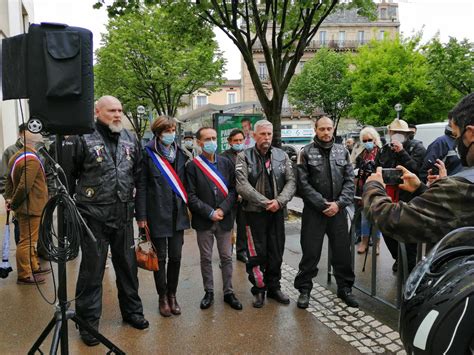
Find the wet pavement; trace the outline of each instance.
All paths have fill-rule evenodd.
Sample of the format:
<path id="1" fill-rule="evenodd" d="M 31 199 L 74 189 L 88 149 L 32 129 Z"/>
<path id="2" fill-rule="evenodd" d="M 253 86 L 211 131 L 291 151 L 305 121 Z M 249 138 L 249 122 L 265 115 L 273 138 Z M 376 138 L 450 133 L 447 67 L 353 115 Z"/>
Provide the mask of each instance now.
<path id="1" fill-rule="evenodd" d="M 301 254 L 299 243 L 300 219 L 292 216 L 286 224 L 287 238 L 283 269 L 282 290 L 290 295 L 291 305 L 282 305 L 269 299 L 262 309 L 252 308 L 252 297 L 243 262 L 234 261 L 233 283 L 236 294 L 245 308 L 241 311 L 235 311 L 223 302 L 222 285 L 216 249 L 214 255 L 215 303 L 209 310 L 200 310 L 199 303 L 204 294 L 199 264 L 199 255 L 194 230 L 186 231 L 180 280 L 177 297 L 182 309 L 182 315 L 165 318 L 158 314 L 158 300 L 151 272 L 139 270 L 140 292 L 146 317 L 150 322 L 150 328 L 143 331 L 137 330 L 123 323 L 120 315 L 116 293 L 114 270 L 110 262 L 104 278 L 103 313 L 99 331 L 128 354 L 156 353 L 197 354 L 247 353 L 256 354 L 316 354 L 403 353 L 397 331 L 397 311 L 355 290 L 354 292 L 361 304 L 360 309 L 346 307 L 335 295 L 335 281 L 327 285 L 327 246 L 325 246 L 310 305 L 307 310 L 297 309 L 296 302 L 299 293 L 292 286 Z M 47 283 L 38 287 L 17 285 L 15 271 L 6 279 L 0 279 L 0 297 L 2 304 L 0 311 L 0 354 L 25 354 L 54 314 L 54 308 L 41 297 L 40 290 L 49 302 L 54 304 L 53 280 L 50 273 Z M 379 267 L 378 288 L 379 295 L 392 302 L 395 298 L 396 280 L 391 270 L 392 260 L 383 244 L 381 256 L 376 260 Z M 69 321 L 69 349 L 71 353 L 98 354 L 107 352 L 103 345 L 90 348 L 83 344 L 73 323 Z M 362 273 L 363 256 L 356 256 L 356 273 L 358 285 L 370 288 L 370 266 Z M 80 258 L 68 263 L 68 295 L 72 299 Z M 50 336 L 41 349 L 49 353 Z M 12 245 L 10 260 L 15 270 L 14 249 Z M 0 223 L 4 224 L 3 214 Z M 368 261 L 372 258 L 369 252 Z"/>

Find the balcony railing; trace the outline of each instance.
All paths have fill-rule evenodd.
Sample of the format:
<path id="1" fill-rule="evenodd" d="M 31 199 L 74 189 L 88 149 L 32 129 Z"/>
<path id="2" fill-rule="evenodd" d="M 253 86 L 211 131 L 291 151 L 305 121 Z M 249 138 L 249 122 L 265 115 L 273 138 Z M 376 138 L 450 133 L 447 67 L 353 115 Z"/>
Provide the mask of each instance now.
<path id="1" fill-rule="evenodd" d="M 330 40 L 326 41 L 312 40 L 305 49 L 310 51 L 325 47 L 337 50 L 354 50 L 363 45 L 369 42 L 369 40 Z M 256 41 L 253 47 L 253 50 L 261 50 L 262 46 L 260 42 Z"/>

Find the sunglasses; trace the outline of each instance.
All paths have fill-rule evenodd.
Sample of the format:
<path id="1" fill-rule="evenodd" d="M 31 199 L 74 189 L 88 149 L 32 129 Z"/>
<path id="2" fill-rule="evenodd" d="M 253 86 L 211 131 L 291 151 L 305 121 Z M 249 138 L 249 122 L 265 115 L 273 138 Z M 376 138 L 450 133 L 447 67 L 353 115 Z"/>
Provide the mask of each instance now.
<path id="1" fill-rule="evenodd" d="M 369 142 L 373 142 L 373 139 L 369 139 L 365 140 L 362 140 L 363 143 Z"/>

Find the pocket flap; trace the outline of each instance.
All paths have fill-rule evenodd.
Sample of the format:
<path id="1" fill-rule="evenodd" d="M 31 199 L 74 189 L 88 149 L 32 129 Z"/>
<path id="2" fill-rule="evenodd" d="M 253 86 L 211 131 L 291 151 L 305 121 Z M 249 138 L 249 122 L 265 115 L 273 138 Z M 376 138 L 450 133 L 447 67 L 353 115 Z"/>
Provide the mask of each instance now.
<path id="1" fill-rule="evenodd" d="M 78 55 L 80 51 L 80 38 L 78 32 L 68 31 L 50 31 L 46 33 L 47 50 L 49 54 L 55 59 L 60 60 L 69 59 L 74 57 Z"/>

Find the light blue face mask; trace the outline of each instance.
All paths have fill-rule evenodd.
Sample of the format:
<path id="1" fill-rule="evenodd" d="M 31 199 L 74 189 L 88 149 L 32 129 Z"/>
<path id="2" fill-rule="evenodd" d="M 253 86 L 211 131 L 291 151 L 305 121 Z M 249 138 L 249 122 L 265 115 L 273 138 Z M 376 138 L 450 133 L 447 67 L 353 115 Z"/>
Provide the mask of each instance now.
<path id="1" fill-rule="evenodd" d="M 217 142 L 215 141 L 206 141 L 203 146 L 203 151 L 209 154 L 214 154 L 217 149 Z"/>
<path id="2" fill-rule="evenodd" d="M 242 143 L 238 144 L 235 144 L 230 147 L 234 150 L 234 151 L 239 152 L 243 150 L 244 148 L 244 144 Z"/>
<path id="3" fill-rule="evenodd" d="M 164 145 L 170 145 L 174 142 L 176 135 L 176 133 L 174 132 L 172 133 L 163 133 L 161 136 L 161 140 Z"/>
<path id="4" fill-rule="evenodd" d="M 372 142 L 368 142 L 364 143 L 365 147 L 368 151 L 371 151 L 374 147 L 374 143 Z"/>

